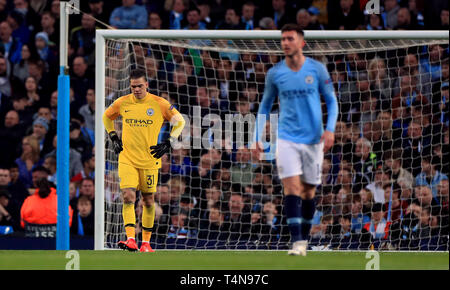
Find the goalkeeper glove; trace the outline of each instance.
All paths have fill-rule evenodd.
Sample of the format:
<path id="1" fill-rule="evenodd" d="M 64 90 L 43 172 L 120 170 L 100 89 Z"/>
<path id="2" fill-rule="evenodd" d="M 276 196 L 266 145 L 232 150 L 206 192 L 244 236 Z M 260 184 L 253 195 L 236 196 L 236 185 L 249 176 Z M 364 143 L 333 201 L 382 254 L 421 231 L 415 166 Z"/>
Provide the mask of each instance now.
<path id="1" fill-rule="evenodd" d="M 175 140 L 173 137 L 170 137 L 162 143 L 150 147 L 151 152 L 149 153 L 156 159 L 157 159 L 161 158 L 164 154 L 169 152 L 171 147 L 171 142 Z"/>
<path id="2" fill-rule="evenodd" d="M 109 134 L 109 136 L 113 144 L 113 149 L 116 154 L 119 154 L 123 149 L 122 141 L 119 138 L 116 132 L 115 131 L 111 131 Z"/>

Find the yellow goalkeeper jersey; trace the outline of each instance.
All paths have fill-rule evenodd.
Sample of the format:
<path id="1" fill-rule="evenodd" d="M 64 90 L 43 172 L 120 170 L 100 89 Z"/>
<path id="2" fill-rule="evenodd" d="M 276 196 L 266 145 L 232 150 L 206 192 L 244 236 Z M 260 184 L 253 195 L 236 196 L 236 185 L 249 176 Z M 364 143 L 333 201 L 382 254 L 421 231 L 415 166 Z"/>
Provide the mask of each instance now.
<path id="1" fill-rule="evenodd" d="M 174 116 L 183 119 L 178 111 L 166 100 L 153 94 L 148 93 L 143 99 L 138 99 L 132 94 L 126 95 L 119 98 L 105 110 L 103 118 L 107 132 L 114 130 L 113 123 L 109 123 L 107 119 L 113 120 L 122 115 L 122 136 L 123 150 L 119 156 L 119 163 L 129 164 L 136 168 L 155 169 L 162 167 L 159 159 L 155 159 L 150 153 L 149 147 L 157 144 L 159 134 L 164 120 L 171 121 Z"/>

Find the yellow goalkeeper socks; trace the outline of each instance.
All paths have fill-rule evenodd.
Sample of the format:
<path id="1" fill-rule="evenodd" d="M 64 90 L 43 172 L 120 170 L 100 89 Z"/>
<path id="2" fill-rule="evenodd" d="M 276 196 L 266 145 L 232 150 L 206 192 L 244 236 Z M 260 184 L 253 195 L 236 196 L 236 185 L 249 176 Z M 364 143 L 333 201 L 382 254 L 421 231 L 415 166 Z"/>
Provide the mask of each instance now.
<path id="1" fill-rule="evenodd" d="M 125 227 L 126 235 L 127 235 L 127 239 L 131 238 L 135 239 L 135 227 L 136 219 L 135 214 L 134 203 L 123 203 L 122 214 Z"/>
<path id="2" fill-rule="evenodd" d="M 142 235 L 142 241 L 145 242 L 149 242 L 151 238 L 151 236 L 154 224 L 155 214 L 155 206 L 153 205 L 149 207 L 143 207 L 142 218 L 142 230 L 143 228 Z"/>

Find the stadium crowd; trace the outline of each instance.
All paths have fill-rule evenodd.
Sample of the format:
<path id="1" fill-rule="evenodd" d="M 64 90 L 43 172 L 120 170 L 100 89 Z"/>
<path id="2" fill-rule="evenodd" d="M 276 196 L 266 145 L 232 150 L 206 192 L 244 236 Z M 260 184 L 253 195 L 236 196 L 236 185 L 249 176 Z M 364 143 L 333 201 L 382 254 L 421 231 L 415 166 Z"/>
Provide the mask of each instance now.
<path id="1" fill-rule="evenodd" d="M 317 208 L 311 233 L 314 245 L 330 245 L 342 248 L 367 248 L 373 244 L 400 249 L 448 249 L 448 148 L 449 144 L 448 45 L 430 45 L 373 54 L 352 53 L 323 57 L 335 85 L 340 111 L 335 144 L 325 157 L 322 185 L 318 187 Z M 448 2 L 433 0 L 381 0 L 381 14 L 365 14 L 366 0 L 313 0 L 299 1 L 279 0 L 257 1 L 197 0 L 150 1 L 142 0 L 80 0 L 81 14 L 73 14 L 70 19 L 69 56 L 71 91 L 70 142 L 70 219 L 72 236 L 94 236 L 95 111 L 95 29 L 107 26 L 122 29 L 280 29 L 285 23 L 297 23 L 307 30 L 420 30 L 449 28 Z M 59 62 L 59 0 L 0 0 L 0 234 L 36 235 L 36 231 L 49 232 L 38 227 L 56 224 L 56 145 L 57 81 Z M 290 241 L 282 206 L 282 187 L 273 162 L 260 162 L 246 146 L 227 150 L 207 149 L 173 149 L 170 155 L 163 156 L 156 199 L 157 205 L 153 243 L 162 246 L 193 239 L 198 247 L 220 247 L 231 243 L 247 247 L 278 248 Z M 200 106 L 202 117 L 210 113 L 225 114 L 255 114 L 264 89 L 265 73 L 280 57 L 254 54 L 228 55 L 207 51 L 196 51 L 174 46 L 135 46 L 136 66 L 147 69 L 150 92 L 166 98 L 182 113 L 192 117 L 193 106 Z M 107 208 L 121 197 L 116 183 L 107 188 Z M 106 172 L 106 178 L 113 180 L 113 172 Z M 107 75 L 112 84 L 115 75 Z"/>

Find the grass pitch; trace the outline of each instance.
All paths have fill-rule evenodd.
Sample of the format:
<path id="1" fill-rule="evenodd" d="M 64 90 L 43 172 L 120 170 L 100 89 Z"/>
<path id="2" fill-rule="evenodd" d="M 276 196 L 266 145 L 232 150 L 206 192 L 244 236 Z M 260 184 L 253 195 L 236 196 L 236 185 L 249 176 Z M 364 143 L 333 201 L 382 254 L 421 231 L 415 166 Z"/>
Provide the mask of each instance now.
<path id="1" fill-rule="evenodd" d="M 136 253 L 121 251 L 107 251 L 78 251 L 80 270 L 207 270 L 344 270 L 364 270 L 372 257 L 366 258 L 366 252 L 339 252 L 335 251 L 317 252 L 308 252 L 307 257 L 288 256 L 286 251 L 230 251 L 172 250 L 159 250 L 154 253 Z M 12 251 L 0 251 L 0 270 L 15 270 L 19 269 L 30 270 L 36 269 L 43 270 L 64 270 L 73 257 L 68 255 L 66 251 Z M 449 252 L 379 252 L 380 270 L 449 270 Z"/>

